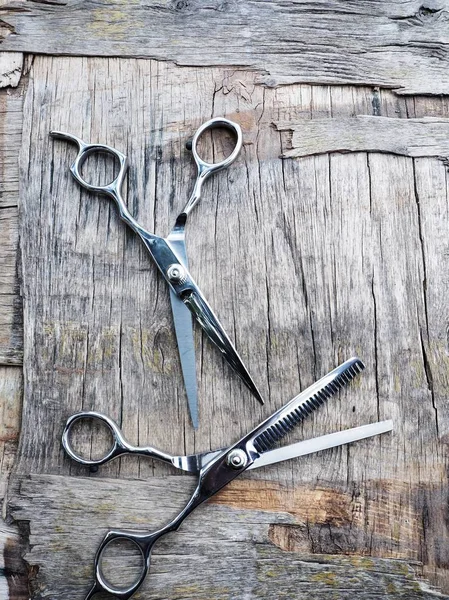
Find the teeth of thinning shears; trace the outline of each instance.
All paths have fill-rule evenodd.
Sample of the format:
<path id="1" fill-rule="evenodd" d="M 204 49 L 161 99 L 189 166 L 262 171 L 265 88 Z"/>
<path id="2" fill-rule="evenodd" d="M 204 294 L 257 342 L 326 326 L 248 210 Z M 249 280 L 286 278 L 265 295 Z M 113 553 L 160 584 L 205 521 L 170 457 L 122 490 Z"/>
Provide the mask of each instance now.
<path id="1" fill-rule="evenodd" d="M 352 380 L 365 368 L 363 362 L 355 357 L 346 361 L 305 390 L 276 412 L 249 434 L 256 450 L 261 455 L 269 450 L 297 425 L 323 404 L 330 397 L 338 392 L 341 388 Z"/>

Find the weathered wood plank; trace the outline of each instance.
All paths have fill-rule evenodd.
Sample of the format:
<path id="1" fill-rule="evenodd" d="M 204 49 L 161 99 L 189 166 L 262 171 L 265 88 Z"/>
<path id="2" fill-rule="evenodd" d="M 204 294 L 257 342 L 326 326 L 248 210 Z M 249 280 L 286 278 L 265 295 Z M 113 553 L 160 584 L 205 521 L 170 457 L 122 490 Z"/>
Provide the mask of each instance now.
<path id="1" fill-rule="evenodd" d="M 23 354 L 23 325 L 22 302 L 20 294 L 17 269 L 18 251 L 18 207 L 0 208 L 0 262 L 1 266 L 0 275 L 0 364 L 22 364 Z"/>
<path id="2" fill-rule="evenodd" d="M 17 76 L 18 61 L 16 53 L 0 53 L 0 87 L 6 87 L 0 90 L 0 209 L 6 207 L 17 206 L 19 185 L 18 180 L 18 158 L 21 142 L 22 120 L 22 111 L 24 87 L 25 81 L 18 85 Z M 10 80 L 6 75 L 9 72 L 14 73 Z M 11 89 L 10 85 L 15 85 L 17 89 Z"/>
<path id="3" fill-rule="evenodd" d="M 0 52 L 0 88 L 11 87 L 17 87 L 21 78 L 23 65 L 23 54 L 10 52 L 11 53 Z"/>
<path id="4" fill-rule="evenodd" d="M 445 443 L 448 355 L 430 351 L 436 337 L 441 343 L 446 333 L 444 282 L 446 221 L 437 214 L 447 203 L 446 171 L 442 162 L 426 158 L 417 160 L 363 152 L 281 160 L 289 134 L 274 129 L 271 123 L 362 114 L 407 117 L 409 101 L 384 92 L 300 85 L 269 89 L 258 86 L 256 72 L 185 68 L 153 61 L 38 57 L 33 64 L 26 101 L 21 174 L 23 213 L 21 228 L 26 309 L 25 344 L 25 407 L 17 473 L 83 474 L 63 456 L 59 437 L 68 414 L 85 407 L 101 410 L 122 422 L 126 435 L 137 444 L 150 442 L 172 452 L 193 452 L 226 445 L 335 364 L 357 352 L 369 366 L 364 377 L 302 427 L 296 436 L 306 437 L 391 416 L 396 422 L 395 434 L 247 475 L 248 494 L 237 489 L 235 511 L 265 496 L 264 510 L 275 510 L 271 537 L 279 547 L 301 553 L 353 553 L 420 561 L 432 582 L 447 593 L 448 535 L 446 519 L 447 466 Z M 194 168 L 183 143 L 205 119 L 222 114 L 239 121 L 244 130 L 245 148 L 238 162 L 211 182 L 189 225 L 189 251 L 193 273 L 233 337 L 269 401 L 264 409 L 257 406 L 196 330 L 200 393 L 201 427 L 195 434 L 190 427 L 170 317 L 167 291 L 135 237 L 124 229 L 109 201 L 81 192 L 67 172 L 75 149 L 47 138 L 49 129 L 67 129 L 83 137 L 125 149 L 131 160 L 127 203 L 148 228 L 166 234 L 190 188 Z M 332 490 L 322 521 L 302 528 L 277 518 L 278 508 L 287 506 L 295 488 L 298 498 L 319 486 Z M 151 461 L 123 460 L 101 470 L 101 476 L 148 479 L 172 471 Z M 14 499 L 16 519 L 31 519 L 31 530 L 44 530 L 39 503 L 43 495 L 35 490 L 22 501 L 20 492 Z M 50 594 L 53 553 L 42 567 L 40 595 Z M 341 494 L 353 498 L 340 525 L 337 518 Z M 86 432 L 86 447 L 98 448 L 95 433 Z M 99 172 L 108 175 L 108 168 L 99 162 Z M 91 535 L 101 536 L 90 520 Z M 442 282 L 430 292 L 429 286 L 439 278 Z M 50 502 L 49 514 L 61 510 Z M 35 486 L 48 486 L 39 477 Z M 71 594 L 60 587 L 62 598 Z"/>
<path id="5" fill-rule="evenodd" d="M 412 157 L 438 157 L 447 162 L 449 155 L 449 119 L 430 117 L 406 119 L 363 115 L 354 117 L 342 117 L 275 123 L 278 131 L 292 131 L 291 146 L 283 154 L 283 158 L 296 158 L 331 152 L 346 152 L 369 151 L 389 153 Z"/>
<path id="6" fill-rule="evenodd" d="M 18 279 L 18 271 L 17 267 L 18 257 L 18 157 L 21 142 L 22 112 L 24 82 L 18 87 L 23 64 L 22 55 L 15 53 L 0 53 L 0 88 L 7 88 L 0 90 L 0 364 L 21 364 L 23 355 L 22 308 Z M 17 89 L 12 91 L 11 87 L 16 85 Z"/>
<path id="7" fill-rule="evenodd" d="M 320 524 L 326 528 L 329 510 L 334 513 L 337 531 L 346 515 L 335 513 L 335 491 L 320 487 L 314 490 L 291 487 L 295 500 L 287 506 L 274 506 L 267 502 L 267 493 L 277 494 L 271 482 L 249 488 L 249 482 L 235 482 L 214 500 L 202 506 L 186 520 L 178 532 L 160 540 L 153 550 L 151 572 L 137 597 L 190 599 L 293 598 L 326 598 L 376 600 L 380 598 L 430 599 L 447 597 L 433 590 L 416 575 L 420 565 L 396 559 L 325 554 L 303 549 L 298 556 L 291 547 L 288 552 L 278 547 L 272 524 L 294 526 L 298 532 Z M 37 567 L 32 584 L 38 598 L 82 598 L 91 582 L 94 551 L 107 529 L 119 523 L 127 529 L 157 528 L 181 508 L 191 490 L 193 482 L 184 477 L 152 478 L 150 483 L 34 475 L 21 481 L 19 507 L 13 510 L 15 518 L 30 523 L 30 550 L 26 556 L 27 561 Z M 132 564 L 126 561 L 123 552 L 119 555 L 111 553 L 107 568 L 115 570 L 121 583 L 133 575 Z M 251 503 L 244 507 L 237 499 L 242 494 Z M 378 499 L 379 516 L 385 516 L 382 500 Z M 348 489 L 343 499 L 351 506 L 351 493 Z M 364 524 L 353 524 L 355 530 Z M 294 505 L 298 512 L 290 512 Z M 37 510 L 41 518 L 34 518 Z"/>
<path id="8" fill-rule="evenodd" d="M 23 549 L 23 542 L 27 543 L 27 536 L 21 538 L 16 524 L 7 523 L 3 520 L 6 516 L 6 501 L 8 481 L 16 455 L 18 443 L 23 390 L 22 379 L 22 371 L 17 367 L 10 367 L 0 366 L 0 505 L 1 509 L 0 522 L 0 598 L 7 600 L 28 600 L 29 596 L 28 587 L 28 568 L 22 559 Z"/>
<path id="9" fill-rule="evenodd" d="M 20 369 L 16 367 L 1 367 L 0 370 L 0 506 L 6 494 L 7 481 L 13 465 L 17 449 L 20 425 L 20 417 L 22 401 L 22 373 Z"/>
<path id="10" fill-rule="evenodd" d="M 22 543 L 26 536 L 21 537 L 16 526 L 7 524 L 0 518 L 0 592 L 2 600 L 29 600 L 28 573 L 28 567 L 22 558 L 23 552 Z"/>
<path id="11" fill-rule="evenodd" d="M 164 0 L 160 2 L 124 3 L 117 0 L 100 4 L 92 0 L 82 2 L 28 2 L 24 0 L 15 0 L 3 8 L 0 32 L 3 36 L 2 49 L 34 53 L 144 57 L 173 61 L 180 65 L 242 67 L 259 69 L 262 81 L 271 85 L 297 82 L 368 85 L 375 85 L 397 89 L 398 93 L 413 94 L 449 94 L 449 77 L 447 53 L 449 38 L 447 0 L 432 0 L 423 4 L 421 0 L 392 1 L 364 0 L 322 0 L 315 2 L 301 0 L 203 1 Z"/>
<path id="12" fill-rule="evenodd" d="M 18 248 L 18 154 L 21 140 L 23 84 L 18 90 L 11 90 L 11 86 L 17 88 L 22 70 L 22 54 L 0 53 L 0 87 L 5 89 L 0 90 L 0 364 L 21 364 L 23 343 L 22 338 L 22 306 L 19 294 L 16 265 Z M 0 520 L 0 597 L 10 600 L 27 600 L 29 596 L 27 586 L 27 568 L 21 557 L 22 548 L 17 526 L 5 523 L 2 518 L 6 516 L 6 498 L 9 475 L 12 469 L 17 450 L 19 433 L 23 389 L 21 368 L 8 366 L 0 366 L 0 505 L 2 509 Z"/>

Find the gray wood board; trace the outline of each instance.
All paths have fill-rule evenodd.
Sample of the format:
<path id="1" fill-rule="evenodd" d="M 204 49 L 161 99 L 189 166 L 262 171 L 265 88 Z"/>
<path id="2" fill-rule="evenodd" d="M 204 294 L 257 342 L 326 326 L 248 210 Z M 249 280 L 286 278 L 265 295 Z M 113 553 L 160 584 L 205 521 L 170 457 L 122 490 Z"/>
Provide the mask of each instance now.
<path id="1" fill-rule="evenodd" d="M 0 599 L 5 600 L 29 600 L 28 581 L 28 567 L 22 559 L 23 549 L 23 542 L 27 540 L 27 536 L 20 537 L 17 524 L 5 521 L 7 510 L 7 494 L 9 478 L 16 457 L 20 426 L 23 389 L 21 369 L 16 366 L 0 366 L 0 510 Z"/>
<path id="2" fill-rule="evenodd" d="M 21 364 L 23 356 L 22 305 L 18 277 L 18 190 L 19 186 L 18 157 L 21 142 L 23 93 L 24 89 L 23 83 L 19 84 L 19 76 L 22 72 L 23 62 L 21 53 L 0 53 L 0 89 L 0 115 L 0 365 Z"/>
<path id="3" fill-rule="evenodd" d="M 338 536 L 328 511 L 306 547 L 287 522 L 274 530 L 278 546 L 302 553 L 355 553 L 422 562 L 422 574 L 448 593 L 449 538 L 446 521 L 448 414 L 447 285 L 447 175 L 442 161 L 360 152 L 281 161 L 290 133 L 276 130 L 271 123 L 359 114 L 422 117 L 423 104 L 366 89 L 294 85 L 273 89 L 257 86 L 258 74 L 252 71 L 178 67 L 171 63 L 142 60 L 38 57 L 33 63 L 25 104 L 21 173 L 23 281 L 25 304 L 25 399 L 17 474 L 77 475 L 86 473 L 62 455 L 60 436 L 65 419 L 76 410 L 95 408 L 120 421 L 127 436 L 135 443 L 149 443 L 173 453 L 196 452 L 227 445 L 322 374 L 355 353 L 366 361 L 367 373 L 301 427 L 292 440 L 391 417 L 395 422 L 395 433 L 245 475 L 251 486 L 249 494 L 236 493 L 237 508 L 266 497 L 268 509 L 288 503 L 293 486 L 301 496 L 321 485 L 354 496 L 347 521 L 360 520 L 363 537 Z M 241 123 L 246 141 L 241 157 L 230 169 L 217 175 L 205 188 L 204 197 L 189 221 L 188 246 L 192 272 L 233 339 L 267 399 L 266 407 L 259 407 L 196 327 L 195 334 L 199 380 L 200 429 L 195 433 L 190 426 L 166 288 L 138 239 L 120 222 L 110 201 L 81 191 L 68 172 L 76 148 L 48 138 L 49 129 L 64 129 L 91 141 L 108 143 L 126 152 L 131 160 L 126 199 L 132 211 L 149 230 L 166 235 L 192 186 L 194 170 L 185 142 L 202 122 L 220 114 Z M 162 464 L 126 458 L 102 469 L 99 476 L 148 479 L 173 473 Z M 369 482 L 373 482 L 382 513 L 373 512 L 365 500 Z M 98 433 L 86 430 L 81 442 L 95 453 L 100 443 Z M 31 529 L 42 531 L 39 504 L 31 514 Z M 54 566 L 50 556 L 39 577 L 45 582 Z M 101 175 L 110 176 L 109 166 L 100 161 L 92 165 Z M 20 517 L 21 493 L 13 500 Z M 330 495 L 329 512 L 338 506 Z M 91 519 L 92 535 L 101 536 Z M 215 155 L 223 151 L 216 139 Z M 281 486 L 273 497 L 272 486 Z"/>
<path id="4" fill-rule="evenodd" d="M 449 119 L 433 117 L 407 119 L 375 116 L 356 116 L 354 117 L 342 117 L 274 123 L 279 131 L 292 131 L 290 146 L 283 154 L 283 158 L 294 158 L 332 152 L 376 151 L 414 157 L 437 156 L 447 163 L 449 155 Z"/>
<path id="5" fill-rule="evenodd" d="M 4 365 L 21 364 L 23 342 L 22 337 L 22 307 L 19 293 L 16 263 L 18 258 L 18 155 L 21 139 L 23 86 L 18 84 L 23 66 L 23 58 L 21 54 L 13 53 L 0 53 L 0 89 L 0 121 L 0 504 L 1 508 L 0 527 L 0 597 L 9 600 L 28 600 L 28 569 L 21 557 L 22 550 L 20 537 L 16 525 L 6 523 L 3 519 L 6 515 L 6 501 L 8 481 L 16 455 L 19 435 L 23 388 L 21 368 Z"/>
<path id="6" fill-rule="evenodd" d="M 23 312 L 17 272 L 18 248 L 18 207 L 0 208 L 0 290 L 0 364 L 13 364 L 18 365 L 22 364 L 23 354 Z"/>
<path id="7" fill-rule="evenodd" d="M 0 89 L 0 104 L 0 150 L 1 154 L 0 167 L 0 208 L 6 207 L 17 206 L 18 202 L 18 156 L 21 143 L 23 94 L 24 88 L 23 83 L 16 88 L 6 87 L 7 79 L 1 74 L 8 71 L 8 64 L 4 55 L 12 57 L 9 67 L 15 71 L 17 62 L 16 55 L 12 53 L 0 53 L 0 67 L 5 67 L 0 72 Z"/>
<path id="8" fill-rule="evenodd" d="M 257 509 L 259 489 L 252 491 L 253 506 L 240 506 L 228 502 L 230 495 L 222 496 L 202 506 L 185 521 L 179 531 L 161 539 L 154 547 L 151 560 L 151 571 L 136 598 L 151 600 L 166 598 L 181 600 L 219 600 L 302 598 L 351 600 L 355 598 L 370 600 L 397 598 L 429 600 L 448 597 L 433 590 L 417 576 L 421 568 L 401 560 L 338 554 L 321 554 L 303 550 L 301 554 L 281 548 L 277 544 L 273 523 L 285 525 L 295 532 L 296 539 L 307 538 L 309 529 L 320 525 L 319 513 L 302 501 L 297 502 L 302 515 L 290 513 L 288 506 L 283 509 Z M 15 518 L 30 523 L 30 549 L 25 559 L 36 568 L 37 577 L 32 581 L 35 599 L 82 599 L 92 583 L 94 550 L 107 530 L 119 523 L 127 529 L 156 529 L 180 510 L 194 484 L 185 477 L 152 478 L 150 482 L 132 482 L 34 475 L 21 481 L 19 507 L 12 510 Z M 111 551 L 104 568 L 116 584 L 122 584 L 135 576 L 134 563 L 122 548 Z M 335 492 L 322 486 L 315 490 L 315 507 L 322 509 L 321 497 Z M 341 529 L 342 537 L 348 534 L 348 525 L 341 520 L 335 524 L 335 534 Z M 232 484 L 234 499 L 246 491 L 237 481 Z M 366 482 L 367 496 L 375 491 L 369 489 L 373 482 Z M 299 486 L 288 490 L 296 495 L 302 490 Z M 310 491 L 305 489 L 305 499 L 310 500 Z M 358 527 L 354 523 L 353 536 Z M 350 504 L 350 495 L 344 499 Z"/>
<path id="9" fill-rule="evenodd" d="M 75 0 L 30 2 L 17 0 L 6 4 L 2 10 L 0 32 L 3 37 L 2 48 L 6 50 L 50 54 L 145 57 L 172 61 L 180 65 L 256 68 L 260 73 L 261 80 L 269 85 L 297 82 L 345 84 L 366 84 L 394 88 L 401 94 L 449 94 L 448 44 L 449 38 L 448 0 L 394 0 L 323 0 L 311 2 L 304 0 L 254 0 L 243 2 L 236 0 L 170 0 L 162 2 L 113 2 L 99 3 L 92 0 L 80 3 Z"/>
<path id="10" fill-rule="evenodd" d="M 23 54 L 19 52 L 15 53 L 11 52 L 8 53 L 4 52 L 0 52 L 0 88 L 5 88 L 10 87 L 14 88 L 18 86 L 22 75 L 23 63 Z"/>

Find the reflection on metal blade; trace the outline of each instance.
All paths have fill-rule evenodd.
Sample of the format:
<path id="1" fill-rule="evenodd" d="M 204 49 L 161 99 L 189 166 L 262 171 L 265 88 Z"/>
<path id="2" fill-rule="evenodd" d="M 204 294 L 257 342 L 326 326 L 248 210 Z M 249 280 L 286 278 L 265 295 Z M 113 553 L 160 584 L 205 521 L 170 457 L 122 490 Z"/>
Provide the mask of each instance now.
<path id="1" fill-rule="evenodd" d="M 325 435 L 266 452 L 259 456 L 247 470 L 253 469 L 291 459 L 356 441 L 393 430 L 393 420 L 387 420 Z"/>
<path id="2" fill-rule="evenodd" d="M 191 418 L 194 429 L 197 429 L 199 424 L 198 411 L 198 394 L 196 372 L 196 367 L 194 345 L 192 315 L 180 298 L 170 289 L 170 298 L 181 365 Z M 184 234 L 178 237 L 175 229 L 169 236 L 170 243 L 176 252 L 180 259 L 182 264 L 188 269 L 188 262 L 184 237 Z"/>
<path id="3" fill-rule="evenodd" d="M 193 428 L 198 429 L 198 398 L 194 344 L 193 333 L 192 316 L 189 310 L 173 291 L 170 290 L 170 297 L 177 341 L 182 370 L 188 401 Z"/>
<path id="4" fill-rule="evenodd" d="M 207 302 L 198 289 L 190 291 L 183 296 L 183 302 L 190 310 L 209 338 L 217 347 L 226 361 L 234 370 L 248 388 L 262 405 L 264 402 L 262 396 L 253 381 L 247 369 L 228 336 Z"/>

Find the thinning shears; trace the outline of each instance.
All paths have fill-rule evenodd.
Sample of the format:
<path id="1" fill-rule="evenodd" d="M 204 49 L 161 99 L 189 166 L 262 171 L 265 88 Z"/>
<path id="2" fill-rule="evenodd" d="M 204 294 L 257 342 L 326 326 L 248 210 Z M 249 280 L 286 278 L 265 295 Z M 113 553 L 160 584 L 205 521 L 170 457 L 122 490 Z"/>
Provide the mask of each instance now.
<path id="1" fill-rule="evenodd" d="M 263 400 L 259 391 L 229 337 L 200 290 L 189 271 L 185 239 L 185 227 L 188 216 L 201 197 L 202 185 L 210 175 L 230 166 L 237 158 L 243 143 L 242 132 L 239 125 L 224 118 L 214 118 L 201 125 L 192 139 L 191 148 L 197 167 L 197 176 L 191 195 L 167 238 L 160 237 L 145 230 L 133 217 L 128 210 L 121 193 L 127 169 L 127 156 L 110 146 L 99 144 L 90 144 L 73 135 L 59 131 L 51 131 L 50 136 L 73 142 L 78 146 L 78 153 L 74 162 L 70 168 L 72 175 L 81 186 L 90 191 L 107 195 L 114 200 L 118 208 L 121 219 L 139 235 L 170 288 L 170 298 L 180 359 L 193 427 L 198 428 L 198 399 L 192 320 L 193 316 L 209 338 L 218 348 L 227 362 L 234 370 L 257 399 L 263 404 Z M 236 143 L 232 153 L 222 161 L 215 163 L 207 163 L 198 154 L 198 141 L 205 132 L 215 128 L 226 128 L 235 134 Z M 81 174 L 82 165 L 88 156 L 97 152 L 109 153 L 117 158 L 119 165 L 119 173 L 113 181 L 106 185 L 93 185 L 84 180 Z"/>
<path id="2" fill-rule="evenodd" d="M 63 434 L 63 446 L 71 458 L 87 466 L 99 466 L 121 455 L 131 453 L 158 459 L 198 476 L 197 486 L 185 508 L 167 525 L 154 532 L 136 532 L 121 530 L 112 530 L 108 532 L 99 546 L 95 559 L 95 581 L 84 600 L 89 600 L 98 594 L 104 592 L 119 600 L 129 600 L 142 584 L 149 570 L 151 551 L 157 540 L 166 534 L 176 530 L 192 511 L 245 471 L 351 442 L 392 430 L 392 420 L 375 423 L 275 449 L 276 443 L 347 383 L 351 381 L 364 367 L 360 359 L 352 358 L 339 366 L 297 396 L 233 445 L 225 449 L 187 456 L 173 456 L 151 447 L 136 447 L 127 442 L 116 423 L 107 417 L 95 412 L 77 413 L 68 419 Z M 119 587 L 109 582 L 102 569 L 103 554 L 110 545 L 123 541 L 133 543 L 142 558 L 140 573 L 133 583 L 125 587 Z M 82 458 L 71 445 L 71 430 L 75 423 L 86 418 L 99 419 L 110 428 L 113 440 L 112 449 L 102 458 L 94 460 Z"/>

